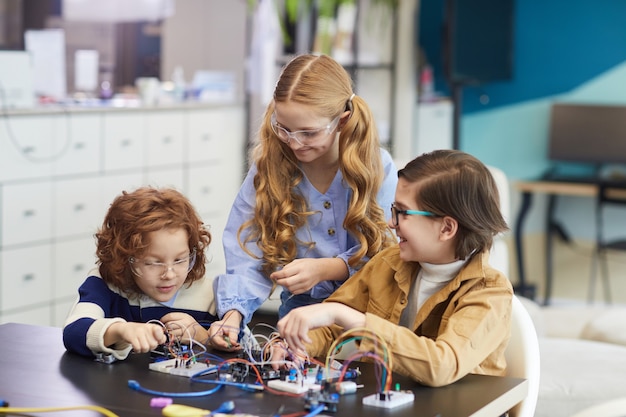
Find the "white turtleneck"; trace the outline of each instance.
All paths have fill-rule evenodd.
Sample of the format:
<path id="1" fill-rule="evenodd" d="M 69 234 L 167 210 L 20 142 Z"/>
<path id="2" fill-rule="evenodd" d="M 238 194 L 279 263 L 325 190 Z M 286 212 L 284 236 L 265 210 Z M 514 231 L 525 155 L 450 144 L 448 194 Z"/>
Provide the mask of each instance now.
<path id="1" fill-rule="evenodd" d="M 408 298 L 408 304 L 401 316 L 399 325 L 406 327 L 412 328 L 417 313 L 427 299 L 441 289 L 457 275 L 468 259 L 455 261 L 447 264 L 442 264 L 420 263 L 421 267 L 416 278 L 411 286 Z"/>

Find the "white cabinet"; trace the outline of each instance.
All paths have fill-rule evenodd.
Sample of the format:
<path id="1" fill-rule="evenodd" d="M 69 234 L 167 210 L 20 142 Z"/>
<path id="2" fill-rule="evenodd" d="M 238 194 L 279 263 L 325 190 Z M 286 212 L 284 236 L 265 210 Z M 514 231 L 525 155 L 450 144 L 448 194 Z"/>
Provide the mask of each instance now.
<path id="1" fill-rule="evenodd" d="M 61 241 L 56 242 L 53 249 L 54 269 L 53 296 L 55 300 L 67 300 L 72 301 L 77 295 L 77 290 L 80 285 L 86 278 L 89 271 L 97 267 L 95 254 L 96 250 L 96 242 L 94 236 L 86 238 L 73 240 Z"/>
<path id="2" fill-rule="evenodd" d="M 141 168 L 144 164 L 145 153 L 144 132 L 145 118 L 140 115 L 143 113 L 128 112 L 123 113 L 105 113 L 103 126 L 104 156 L 104 168 L 105 172 L 110 172 L 118 170 Z"/>
<path id="3" fill-rule="evenodd" d="M 106 109 L 8 113 L 0 117 L 0 323 L 12 321 L 32 324 L 61 326 L 77 295 L 77 288 L 96 265 L 94 234 L 101 225 L 110 204 L 123 190 L 130 191 L 144 185 L 176 188 L 188 196 L 211 230 L 213 240 L 208 251 L 207 275 L 212 277 L 224 270 L 221 234 L 232 202 L 242 180 L 244 165 L 244 113 L 241 106 L 185 106 L 162 109 Z"/>
<path id="4" fill-rule="evenodd" d="M 0 312 L 10 311 L 28 306 L 37 306 L 51 301 L 52 283 L 50 276 L 52 270 L 51 253 L 51 244 L 35 245 L 18 249 L 3 250 L 0 254 L 2 279 L 0 283 L 1 292 L 0 303 Z"/>
<path id="5" fill-rule="evenodd" d="M 218 112 L 209 112 L 205 110 L 199 110 L 189 111 L 187 123 L 189 143 L 187 158 L 190 163 L 229 158 L 243 159 L 245 151 L 244 147 L 246 142 L 242 140 L 243 127 L 245 123 L 243 112 L 241 108 L 232 107 L 222 109 Z"/>
<path id="6" fill-rule="evenodd" d="M 170 166 L 175 165 L 179 166 L 183 163 L 184 153 L 184 147 L 183 143 L 184 137 L 184 115 L 182 111 L 169 111 L 167 112 L 160 112 L 148 113 L 145 118 L 146 122 L 147 158 L 147 165 L 149 169 L 160 166 Z"/>
<path id="7" fill-rule="evenodd" d="M 2 219 L 2 239 L 1 243 L 3 249 L 15 245 L 40 241 L 47 241 L 51 239 L 53 234 L 52 212 L 52 181 L 46 180 L 41 182 L 22 184 L 8 184 L 2 186 L 2 205 L 1 209 Z"/>
<path id="8" fill-rule="evenodd" d="M 106 203 L 100 199 L 101 189 L 99 185 L 100 181 L 99 177 L 86 177 L 76 179 L 62 180 L 55 182 L 54 193 L 54 235 L 57 239 L 67 237 L 75 236 L 79 237 L 93 234 L 102 221 L 101 214 L 101 209 Z"/>
<path id="9" fill-rule="evenodd" d="M 0 117 L 0 182 L 18 179 L 45 178 L 52 176 L 54 162 L 62 151 L 55 152 L 55 143 L 61 143 L 66 134 L 67 123 L 63 117 L 55 115 L 37 115 L 30 117 Z"/>
<path id="10" fill-rule="evenodd" d="M 66 137 L 57 137 L 55 145 L 56 156 L 54 160 L 53 168 L 55 176 L 90 173 L 94 174 L 99 172 L 100 166 L 100 161 L 102 142 L 100 139 L 102 130 L 102 117 L 98 114 L 76 114 L 70 115 L 66 114 L 56 117 L 64 120 L 60 123 L 66 123 L 67 129 L 67 133 Z"/>

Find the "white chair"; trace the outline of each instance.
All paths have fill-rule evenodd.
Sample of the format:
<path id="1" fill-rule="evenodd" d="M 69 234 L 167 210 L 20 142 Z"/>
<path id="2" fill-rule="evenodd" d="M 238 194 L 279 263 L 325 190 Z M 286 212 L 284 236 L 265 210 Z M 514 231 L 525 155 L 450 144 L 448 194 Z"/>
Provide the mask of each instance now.
<path id="1" fill-rule="evenodd" d="M 505 234 L 498 234 L 494 239 L 490 254 L 490 263 L 492 267 L 502 272 L 508 277 L 510 274 L 509 255 L 509 251 L 507 243 L 505 239 Z M 500 208 L 502 215 L 507 223 L 507 225 L 510 217 L 510 187 L 508 178 L 502 170 L 496 167 L 488 166 L 491 173 L 497 186 L 500 199 Z"/>
<path id="2" fill-rule="evenodd" d="M 511 326 L 511 337 L 505 353 L 507 364 L 507 370 L 506 375 L 512 377 L 528 379 L 528 393 L 525 399 L 510 410 L 509 417 L 533 417 L 537 403 L 540 378 L 540 358 L 538 337 L 533 322 L 529 313 L 518 298 L 514 295 L 512 301 Z"/>
<path id="3" fill-rule="evenodd" d="M 612 400 L 606 402 L 594 405 L 578 412 L 570 417 L 626 417 L 626 398 L 619 398 Z"/>

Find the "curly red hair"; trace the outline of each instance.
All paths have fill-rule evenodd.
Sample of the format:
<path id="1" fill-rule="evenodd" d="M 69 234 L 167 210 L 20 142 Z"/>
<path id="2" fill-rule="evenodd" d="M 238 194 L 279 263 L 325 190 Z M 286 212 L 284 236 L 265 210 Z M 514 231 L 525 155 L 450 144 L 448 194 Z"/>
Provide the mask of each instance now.
<path id="1" fill-rule="evenodd" d="M 143 293 L 136 284 L 129 262 L 130 257 L 141 257 L 150 246 L 149 233 L 164 229 L 184 229 L 187 233 L 190 253 L 196 248 L 196 261 L 185 282 L 189 285 L 204 276 L 206 259 L 205 250 L 211 242 L 211 235 L 188 199 L 177 190 L 166 188 L 160 189 L 149 187 L 143 187 L 131 192 L 123 191 L 112 203 L 106 215 L 101 228 L 95 234 L 97 245 L 97 262 L 102 279 L 108 284 L 115 286 L 129 295 L 139 296 Z"/>

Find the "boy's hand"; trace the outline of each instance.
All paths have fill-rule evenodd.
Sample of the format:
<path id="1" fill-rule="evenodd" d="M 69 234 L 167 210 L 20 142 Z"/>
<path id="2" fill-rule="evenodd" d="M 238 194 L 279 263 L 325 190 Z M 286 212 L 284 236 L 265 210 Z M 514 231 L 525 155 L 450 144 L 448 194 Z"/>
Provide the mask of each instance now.
<path id="1" fill-rule="evenodd" d="M 112 324 L 107 330 L 105 334 L 104 343 L 108 346 L 121 342 L 129 343 L 135 353 L 146 353 L 156 348 L 157 346 L 166 342 L 166 337 L 164 329 L 159 325 L 151 323 L 119 322 Z"/>
<path id="2" fill-rule="evenodd" d="M 332 302 L 323 302 L 325 303 L 315 304 L 297 308 L 293 310 L 277 323 L 278 330 L 287 343 L 290 349 L 297 351 L 306 351 L 305 346 L 306 343 L 313 343 L 308 334 L 309 331 L 317 328 L 336 324 L 342 327 L 346 330 L 357 327 L 364 327 L 366 315 L 343 304 Z"/>

